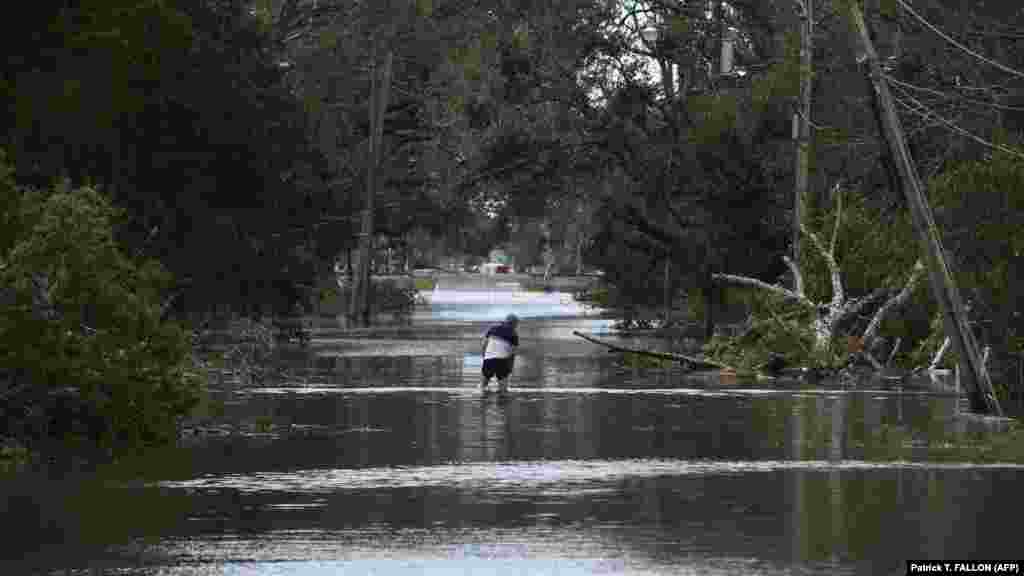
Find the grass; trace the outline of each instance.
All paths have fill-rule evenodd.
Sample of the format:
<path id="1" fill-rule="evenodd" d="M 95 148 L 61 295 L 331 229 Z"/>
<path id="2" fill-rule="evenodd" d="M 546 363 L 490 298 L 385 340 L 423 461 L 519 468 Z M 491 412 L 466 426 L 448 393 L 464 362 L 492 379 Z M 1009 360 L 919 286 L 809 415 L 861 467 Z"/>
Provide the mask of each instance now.
<path id="1" fill-rule="evenodd" d="M 432 278 L 414 278 L 414 288 L 419 291 L 430 291 L 434 289 L 436 285 L 436 280 Z"/>
<path id="2" fill-rule="evenodd" d="M 922 460 L 931 462 L 1024 463 L 1024 430 L 1018 422 L 1013 422 L 1004 430 L 958 434 L 949 431 L 939 430 L 913 432 L 899 427 L 882 425 L 868 440 L 865 455 L 868 460 L 882 461 L 893 460 Z"/>

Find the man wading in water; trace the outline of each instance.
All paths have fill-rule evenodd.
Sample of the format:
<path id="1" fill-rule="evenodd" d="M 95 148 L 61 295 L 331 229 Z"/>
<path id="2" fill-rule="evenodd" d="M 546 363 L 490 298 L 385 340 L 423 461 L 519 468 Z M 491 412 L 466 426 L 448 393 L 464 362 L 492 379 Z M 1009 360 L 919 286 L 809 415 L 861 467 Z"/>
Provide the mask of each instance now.
<path id="1" fill-rule="evenodd" d="M 489 382 L 492 377 L 497 377 L 500 393 L 506 393 L 508 389 L 508 378 L 512 371 L 515 357 L 515 351 L 518 344 L 518 337 L 516 330 L 518 319 L 514 314 L 509 314 L 504 322 L 490 328 L 484 337 L 482 353 L 483 359 L 481 391 L 487 393 Z"/>

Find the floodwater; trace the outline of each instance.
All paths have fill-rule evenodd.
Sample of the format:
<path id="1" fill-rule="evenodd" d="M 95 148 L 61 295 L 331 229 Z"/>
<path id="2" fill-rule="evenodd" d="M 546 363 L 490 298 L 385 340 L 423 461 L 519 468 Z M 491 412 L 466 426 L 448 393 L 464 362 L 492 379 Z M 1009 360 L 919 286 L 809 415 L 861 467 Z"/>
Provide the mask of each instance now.
<path id="1" fill-rule="evenodd" d="M 133 471 L 4 482 L 6 545 L 0 553 L 0 574 L 294 575 L 470 575 L 903 574 L 907 559 L 1004 559 L 1020 556 L 1021 466 L 930 460 L 927 445 L 938 434 L 964 426 L 957 395 L 924 387 L 797 385 L 774 382 L 737 383 L 667 368 L 623 368 L 608 352 L 571 334 L 575 330 L 632 345 L 608 333 L 612 321 L 560 294 L 525 293 L 495 279 L 443 281 L 411 319 L 366 330 L 345 330 L 325 322 L 308 351 L 288 355 L 288 376 L 274 381 L 224 384 L 224 434 L 196 438 Z M 510 311 L 520 315 L 522 345 L 507 398 L 479 393 L 480 334 Z M 890 458 L 894 437 L 904 451 Z"/>

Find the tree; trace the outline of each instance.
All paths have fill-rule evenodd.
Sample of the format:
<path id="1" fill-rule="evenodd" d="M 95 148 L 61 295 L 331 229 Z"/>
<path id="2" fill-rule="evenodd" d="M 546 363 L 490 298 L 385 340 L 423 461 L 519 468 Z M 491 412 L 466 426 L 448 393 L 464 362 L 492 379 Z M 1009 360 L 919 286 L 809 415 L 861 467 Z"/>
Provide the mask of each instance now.
<path id="1" fill-rule="evenodd" d="M 177 424 L 198 401 L 199 380 L 190 363 L 190 343 L 185 332 L 177 325 L 161 319 L 169 278 L 156 262 L 131 258 L 120 249 L 112 232 L 117 213 L 107 198 L 90 188 L 71 189 L 65 183 L 47 191 L 16 187 L 3 160 L 0 156 L 0 220 L 5 224 L 0 246 L 0 385 L 5 427 L 0 433 L 33 445 L 54 438 L 106 448 L 127 449 L 166 443 L 176 438 Z"/>
<path id="2" fill-rule="evenodd" d="M 796 306 L 795 315 L 805 320 L 811 343 L 803 360 L 815 364 L 837 365 L 837 353 L 847 351 L 836 346 L 842 333 L 847 331 L 859 340 L 856 347 L 878 369 L 882 364 L 870 354 L 883 321 L 893 312 L 909 302 L 924 272 L 924 266 L 920 260 L 915 261 L 902 283 L 894 278 L 883 278 L 873 290 L 850 292 L 845 277 L 861 284 L 865 275 L 861 270 L 871 262 L 853 262 L 850 269 L 844 269 L 845 258 L 836 257 L 844 219 L 853 220 L 854 234 L 843 238 L 842 248 L 852 256 L 857 254 L 872 221 L 861 202 L 854 198 L 851 214 L 844 214 L 841 201 L 832 221 L 831 240 L 827 241 L 805 224 L 801 229 L 821 263 L 815 271 L 819 272 L 815 282 L 806 282 L 810 270 L 803 269 L 787 256 L 782 257 L 794 277 L 794 287 L 790 289 L 749 277 L 723 273 L 714 275 L 716 280 L 741 286 L 756 288 L 773 296 L 764 313 L 779 324 L 779 310 L 770 310 L 784 303 Z M 890 242 L 888 246 L 877 246 L 868 258 L 884 257 L 904 261 L 916 251 L 904 248 L 913 244 L 908 237 L 902 238 L 903 242 Z M 855 334 L 853 325 L 858 315 L 876 305 L 884 298 L 884 302 L 874 310 L 869 322 Z M 828 288 L 821 289 L 824 282 Z"/>
<path id="3" fill-rule="evenodd" d="M 6 72 L 5 98 L 12 113 L 4 117 L 8 145 L 14 152 L 20 181 L 45 187 L 53 176 L 69 176 L 76 185 L 90 182 L 110 192 L 115 203 L 129 212 L 117 231 L 121 241 L 145 255 L 158 258 L 174 275 L 177 286 L 176 314 L 203 311 L 224 303 L 240 311 L 258 313 L 261 304 L 272 304 L 276 311 L 287 311 L 299 296 L 295 286 L 310 281 L 312 268 L 303 253 L 315 251 L 314 236 L 300 226 L 320 215 L 326 199 L 321 159 L 303 139 L 303 119 L 280 74 L 254 19 L 245 14 L 243 2 L 207 2 L 199 0 L 149 3 L 123 2 L 88 2 L 62 8 L 48 3 L 31 7 L 17 27 L 8 30 L 16 45 L 15 66 Z"/>

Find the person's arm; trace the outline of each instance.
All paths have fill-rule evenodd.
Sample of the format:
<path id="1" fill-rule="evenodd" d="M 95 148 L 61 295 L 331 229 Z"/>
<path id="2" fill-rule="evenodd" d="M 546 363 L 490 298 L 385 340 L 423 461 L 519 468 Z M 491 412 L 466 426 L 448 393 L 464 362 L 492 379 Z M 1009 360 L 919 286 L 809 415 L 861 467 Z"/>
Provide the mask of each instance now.
<path id="1" fill-rule="evenodd" d="M 486 334 L 482 339 L 481 356 L 482 359 L 485 356 L 486 352 L 488 337 Z"/>
<path id="2" fill-rule="evenodd" d="M 509 359 L 509 364 L 510 368 L 514 367 L 517 351 L 518 351 L 519 339 L 517 334 L 513 334 L 513 340 L 511 343 L 511 353 Z"/>

